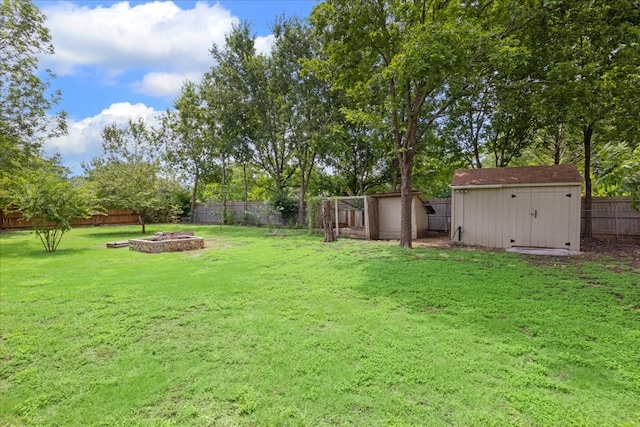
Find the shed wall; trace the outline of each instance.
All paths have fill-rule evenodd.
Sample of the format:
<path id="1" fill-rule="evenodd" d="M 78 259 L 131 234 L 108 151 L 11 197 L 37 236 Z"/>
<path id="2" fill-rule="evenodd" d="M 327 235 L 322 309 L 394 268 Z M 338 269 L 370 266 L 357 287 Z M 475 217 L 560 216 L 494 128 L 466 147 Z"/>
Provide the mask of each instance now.
<path id="1" fill-rule="evenodd" d="M 457 227 L 462 226 L 461 240 L 464 244 L 491 247 L 506 248 L 510 247 L 510 230 L 511 204 L 506 199 L 507 193 L 501 189 L 473 189 L 469 190 L 454 191 L 452 195 L 452 239 L 458 240 Z"/>
<path id="2" fill-rule="evenodd" d="M 400 197 L 378 198 L 379 239 L 400 239 L 401 208 Z"/>
<path id="3" fill-rule="evenodd" d="M 384 197 L 378 198 L 379 239 L 388 239 L 400 239 L 401 219 L 401 198 L 399 197 Z M 414 196 L 412 200 L 412 239 L 414 239 L 426 236 L 428 230 L 427 213 L 418 197 Z"/>
<path id="4" fill-rule="evenodd" d="M 421 238 L 426 237 L 428 230 L 428 217 L 427 212 L 422 203 L 418 197 L 414 197 L 412 201 L 412 228 L 415 229 L 415 236 L 412 238 Z"/>
<path id="5" fill-rule="evenodd" d="M 452 222 L 451 238 L 458 241 L 457 226 L 463 227 L 460 239 L 464 244 L 498 248 L 508 248 L 514 246 L 526 246 L 571 249 L 578 252 L 579 248 L 580 185 L 574 186 L 478 188 L 455 190 L 452 195 Z"/>

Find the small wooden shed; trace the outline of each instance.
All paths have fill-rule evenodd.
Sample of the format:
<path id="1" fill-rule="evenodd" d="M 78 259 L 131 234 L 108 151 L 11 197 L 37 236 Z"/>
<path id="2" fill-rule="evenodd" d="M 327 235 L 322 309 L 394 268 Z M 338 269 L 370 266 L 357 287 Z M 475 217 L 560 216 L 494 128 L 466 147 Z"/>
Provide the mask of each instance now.
<path id="1" fill-rule="evenodd" d="M 400 193 L 387 193 L 362 196 L 332 198 L 332 204 L 334 211 L 331 216 L 336 235 L 368 240 L 388 240 L 400 238 L 401 218 L 401 198 Z M 417 239 L 426 236 L 428 229 L 428 213 L 436 213 L 422 193 L 414 190 L 412 202 L 412 238 Z"/>
<path id="2" fill-rule="evenodd" d="M 464 244 L 498 248 L 523 247 L 558 248 L 580 251 L 580 202 L 582 178 L 574 164 L 564 165 L 456 170 L 451 184 L 452 192 L 451 238 Z"/>

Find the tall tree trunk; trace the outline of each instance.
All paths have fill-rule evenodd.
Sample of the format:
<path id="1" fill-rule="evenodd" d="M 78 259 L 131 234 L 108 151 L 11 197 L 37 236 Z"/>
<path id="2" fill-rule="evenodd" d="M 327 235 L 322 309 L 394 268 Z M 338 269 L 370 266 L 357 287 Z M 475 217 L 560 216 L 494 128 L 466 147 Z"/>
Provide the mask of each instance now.
<path id="1" fill-rule="evenodd" d="M 298 224 L 302 226 L 305 222 L 305 214 L 304 210 L 305 206 L 305 198 L 307 187 L 307 181 L 305 175 L 301 174 L 300 197 L 299 201 L 298 214 Z"/>
<path id="2" fill-rule="evenodd" d="M 392 192 L 397 192 L 399 188 L 399 177 L 400 179 L 400 184 L 401 182 L 401 169 L 400 162 L 397 156 L 392 162 Z"/>
<path id="3" fill-rule="evenodd" d="M 554 165 L 558 165 L 560 164 L 561 156 L 561 148 L 557 139 L 554 145 L 554 155 L 553 157 Z"/>
<path id="4" fill-rule="evenodd" d="M 412 84 L 407 82 L 404 93 L 406 105 L 409 109 L 408 115 L 406 119 L 406 130 L 404 140 L 401 136 L 400 116 L 398 110 L 392 110 L 392 120 L 394 136 L 394 145 L 397 152 L 397 156 L 401 177 L 401 216 L 400 247 L 412 248 L 412 176 L 414 156 L 418 148 L 419 139 L 418 134 L 418 123 L 421 109 L 426 96 L 426 85 L 421 83 L 413 94 Z M 395 81 L 390 80 L 390 94 L 394 99 L 396 95 Z M 447 102 L 434 116 L 430 124 L 451 104 Z"/>
<path id="5" fill-rule="evenodd" d="M 334 233 L 334 230 L 332 226 L 331 215 L 331 200 L 323 200 L 322 205 L 323 228 L 324 232 L 324 242 L 331 242 L 336 241 L 336 237 Z"/>
<path id="6" fill-rule="evenodd" d="M 470 135 L 473 146 L 473 153 L 475 161 L 475 168 L 482 168 L 480 156 L 479 141 L 480 124 L 474 132 L 473 126 L 474 124 L 474 118 L 472 112 L 470 108 L 469 115 L 469 120 L 471 128 L 470 131 Z"/>
<path id="7" fill-rule="evenodd" d="M 142 234 L 144 234 L 146 233 L 145 220 L 145 212 L 142 212 L 137 214 L 139 222 L 141 226 L 142 230 Z"/>
<path id="8" fill-rule="evenodd" d="M 305 215 L 305 203 L 306 191 L 308 190 L 309 180 L 312 173 L 315 162 L 315 155 L 316 154 L 312 155 L 310 160 L 308 160 L 301 165 L 300 179 L 301 183 L 300 188 L 300 194 L 298 214 L 298 223 L 301 225 L 305 224 L 306 220 Z"/>
<path id="9" fill-rule="evenodd" d="M 221 179 L 222 183 L 223 210 L 223 224 L 227 225 L 227 215 L 228 217 L 227 208 L 227 194 L 226 171 L 226 157 L 222 156 L 222 175 Z"/>
<path id="10" fill-rule="evenodd" d="M 247 216 L 247 212 L 248 192 L 248 181 L 247 176 L 246 163 L 243 162 L 243 186 L 244 184 L 243 193 L 243 212 L 244 210 L 243 219 L 243 225 L 245 225 Z"/>
<path id="11" fill-rule="evenodd" d="M 401 225 L 400 246 L 410 248 L 412 247 L 412 216 L 411 212 L 413 195 L 412 194 L 412 173 L 414 153 L 411 149 L 399 153 L 399 156 L 401 172 Z"/>
<path id="12" fill-rule="evenodd" d="M 584 237 L 592 237 L 592 184 L 590 175 L 591 163 L 591 155 L 593 126 L 590 124 L 583 127 L 584 159 L 585 198 Z"/>
<path id="13" fill-rule="evenodd" d="M 554 137 L 554 165 L 559 165 L 561 160 L 562 154 L 562 146 L 561 142 L 562 134 L 562 125 L 560 124 L 556 127 L 555 131 L 556 130 Z"/>
<path id="14" fill-rule="evenodd" d="M 200 174 L 199 168 L 196 168 L 193 190 L 191 201 L 190 221 L 191 223 L 195 223 L 195 215 L 197 196 L 199 178 L 199 174 Z"/>

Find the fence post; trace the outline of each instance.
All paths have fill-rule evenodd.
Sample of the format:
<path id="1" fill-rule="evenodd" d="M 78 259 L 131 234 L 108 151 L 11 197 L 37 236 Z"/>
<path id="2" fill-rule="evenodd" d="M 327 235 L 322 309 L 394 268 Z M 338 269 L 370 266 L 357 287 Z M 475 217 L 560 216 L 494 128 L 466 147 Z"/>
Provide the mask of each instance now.
<path id="1" fill-rule="evenodd" d="M 617 208 L 614 208 L 615 228 L 616 240 L 620 239 L 619 238 L 618 233 L 618 223 Z"/>

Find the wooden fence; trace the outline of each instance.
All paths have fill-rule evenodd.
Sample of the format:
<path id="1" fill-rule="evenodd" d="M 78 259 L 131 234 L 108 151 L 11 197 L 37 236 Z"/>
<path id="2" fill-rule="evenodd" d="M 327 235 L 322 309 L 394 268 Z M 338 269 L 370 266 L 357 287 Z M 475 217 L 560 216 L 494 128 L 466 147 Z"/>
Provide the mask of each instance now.
<path id="1" fill-rule="evenodd" d="M 79 218 L 72 220 L 72 226 L 92 226 L 115 225 L 139 224 L 138 217 L 130 211 L 126 210 L 109 210 L 106 215 L 96 215 L 87 219 Z M 21 212 L 15 212 L 5 213 L 0 208 L 0 216 L 1 220 L 0 225 L 0 229 L 25 229 L 32 228 L 32 222 L 22 219 Z"/>
<path id="2" fill-rule="evenodd" d="M 636 236 L 640 235 L 640 212 L 632 210 L 629 197 L 594 197 L 592 201 L 592 231 L 593 235 L 607 236 Z M 434 215 L 429 215 L 429 230 L 446 232 L 450 232 L 451 204 L 451 199 L 429 199 L 436 212 Z M 584 215 L 585 217 L 584 199 L 582 199 L 581 210 L 581 233 L 584 234 Z"/>
<path id="3" fill-rule="evenodd" d="M 592 235 L 629 236 L 636 236 L 640 235 L 640 212 L 631 209 L 629 197 L 594 197 L 592 200 Z M 581 209 L 581 233 L 584 234 L 585 224 L 584 225 L 585 209 L 585 202 L 582 198 Z"/>

